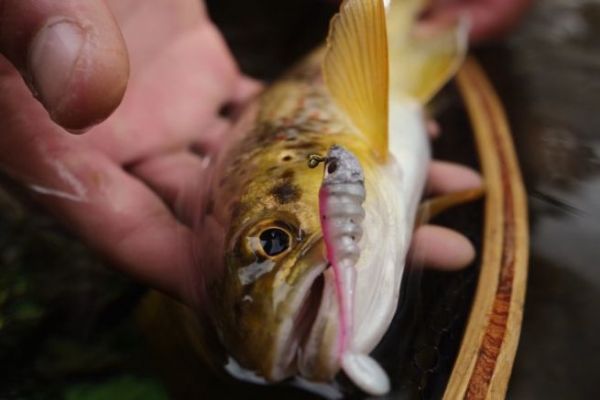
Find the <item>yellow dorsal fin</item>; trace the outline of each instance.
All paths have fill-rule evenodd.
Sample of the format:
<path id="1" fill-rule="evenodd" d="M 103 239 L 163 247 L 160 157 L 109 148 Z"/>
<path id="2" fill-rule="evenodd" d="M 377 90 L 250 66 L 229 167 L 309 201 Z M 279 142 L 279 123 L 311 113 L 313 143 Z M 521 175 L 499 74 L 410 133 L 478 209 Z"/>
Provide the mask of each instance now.
<path id="1" fill-rule="evenodd" d="M 414 30 L 419 13 L 426 2 L 422 0 L 392 0 L 388 13 L 390 66 L 391 70 L 390 83 L 392 97 L 399 96 L 406 96 L 414 98 L 424 104 L 429 101 L 456 72 L 463 60 L 467 49 L 467 41 L 468 25 L 466 19 L 461 19 L 444 27 L 440 26 Z"/>
<path id="2" fill-rule="evenodd" d="M 386 159 L 388 151 L 388 103 L 389 91 L 388 52 L 385 11 L 382 0 L 344 0 L 340 8 L 340 13 L 332 19 L 323 66 L 323 73 L 326 84 L 334 100 L 348 118 L 368 141 L 376 155 L 382 162 Z"/>

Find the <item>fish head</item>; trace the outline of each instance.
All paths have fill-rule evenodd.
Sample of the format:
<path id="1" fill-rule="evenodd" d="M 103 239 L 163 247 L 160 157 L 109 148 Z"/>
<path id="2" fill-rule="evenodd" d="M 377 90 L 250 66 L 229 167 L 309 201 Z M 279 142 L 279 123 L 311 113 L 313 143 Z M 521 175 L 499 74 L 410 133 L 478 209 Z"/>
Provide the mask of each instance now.
<path id="1" fill-rule="evenodd" d="M 238 365 L 269 382 L 275 382 L 297 375 L 313 380 L 330 380 L 339 370 L 338 338 L 339 320 L 332 278 L 328 264 L 319 216 L 318 195 L 323 176 L 323 168 L 308 168 L 307 155 L 310 151 L 325 154 L 331 143 L 315 142 L 314 148 L 295 151 L 278 144 L 261 147 L 260 151 L 244 152 L 247 179 L 237 180 L 235 170 L 225 174 L 231 182 L 230 199 L 235 199 L 225 240 L 223 273 L 217 285 L 218 312 L 213 312 L 213 319 L 226 350 Z"/>

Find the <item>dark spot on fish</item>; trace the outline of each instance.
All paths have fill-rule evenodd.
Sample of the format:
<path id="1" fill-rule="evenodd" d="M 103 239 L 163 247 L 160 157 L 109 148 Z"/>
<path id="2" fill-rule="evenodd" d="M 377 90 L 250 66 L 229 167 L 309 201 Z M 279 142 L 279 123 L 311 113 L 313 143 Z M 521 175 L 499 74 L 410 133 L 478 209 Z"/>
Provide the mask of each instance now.
<path id="1" fill-rule="evenodd" d="M 291 181 L 286 180 L 285 182 L 276 186 L 272 189 L 271 193 L 280 204 L 285 204 L 291 202 L 297 201 L 301 196 L 301 192 L 300 188 L 296 185 L 292 184 Z"/>
<path id="2" fill-rule="evenodd" d="M 356 237 L 353 235 L 352 237 L 351 235 L 351 240 L 354 241 L 356 241 Z"/>
<path id="3" fill-rule="evenodd" d="M 277 133 L 281 131 L 281 127 L 275 125 L 271 123 L 265 122 L 260 122 L 247 137 L 244 141 L 247 147 L 255 147 L 255 145 L 263 143 L 270 142 Z"/>
<path id="4" fill-rule="evenodd" d="M 288 142 L 292 142 L 297 140 L 298 139 L 297 136 L 288 136 L 285 140 Z"/>
<path id="5" fill-rule="evenodd" d="M 294 158 L 290 155 L 285 155 L 287 156 L 282 157 L 282 161 L 287 162 L 291 161 Z"/>
<path id="6" fill-rule="evenodd" d="M 289 169 L 287 169 L 281 176 L 282 179 L 288 180 L 292 180 L 295 174 L 293 170 Z"/>

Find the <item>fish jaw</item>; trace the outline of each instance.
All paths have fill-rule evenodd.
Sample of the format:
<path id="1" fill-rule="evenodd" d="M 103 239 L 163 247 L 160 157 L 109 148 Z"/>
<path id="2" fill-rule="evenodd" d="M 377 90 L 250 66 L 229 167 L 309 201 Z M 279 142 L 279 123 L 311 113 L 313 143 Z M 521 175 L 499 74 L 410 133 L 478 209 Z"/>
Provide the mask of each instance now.
<path id="1" fill-rule="evenodd" d="M 275 325 L 266 323 L 257 325 L 266 332 L 272 332 L 267 340 L 254 342 L 251 333 L 246 333 L 236 337 L 225 337 L 226 342 L 233 343 L 237 341 L 234 345 L 227 345 L 232 351 L 232 355 L 242 369 L 228 370 L 238 378 L 245 379 L 250 376 L 263 378 L 265 382 L 279 382 L 294 376 L 300 376 L 310 381 L 323 382 L 331 381 L 341 371 L 343 358 L 340 352 L 340 333 L 343 327 L 340 323 L 338 299 L 334 272 L 325 256 L 326 252 L 323 239 L 319 236 L 310 242 L 302 251 L 303 255 L 297 260 L 294 267 L 304 270 L 294 281 L 275 290 L 269 304 L 264 305 L 262 312 L 250 317 L 255 319 L 277 321 Z M 274 309 L 275 315 L 266 319 L 264 315 Z"/>
<path id="2" fill-rule="evenodd" d="M 311 330 L 297 359 L 297 363 L 299 375 L 311 381 L 329 382 L 342 370 L 363 391 L 372 395 L 382 395 L 390 391 L 390 382 L 386 372 L 382 369 L 380 365 L 367 354 L 355 351 L 350 346 L 350 336 L 346 336 L 346 341 L 343 347 L 341 342 L 344 337 L 341 332 L 351 333 L 343 326 L 343 321 L 339 317 L 340 313 L 339 309 L 338 292 L 335 274 L 332 268 L 328 268 L 323 274 L 324 285 L 323 293 L 318 312 Z"/>
<path id="3" fill-rule="evenodd" d="M 339 307 L 334 272 L 329 268 L 322 274 L 323 288 L 320 302 L 313 322 L 297 360 L 298 375 L 312 381 L 331 381 L 341 368 L 340 350 L 340 332 L 343 328 L 339 316 Z"/>
<path id="4" fill-rule="evenodd" d="M 327 261 L 323 258 L 320 262 L 316 263 L 297 284 L 293 294 L 286 300 L 287 304 L 285 314 L 281 312 L 281 319 L 289 321 L 279 324 L 273 362 L 269 371 L 265 371 L 265 378 L 271 382 L 278 382 L 300 373 L 301 357 L 312 352 L 305 350 L 310 340 L 314 326 L 319 325 L 324 317 L 318 313 L 324 304 L 329 304 L 327 295 L 326 284 L 323 280 L 327 266 Z M 318 243 L 319 250 L 313 249 L 312 252 L 318 252 L 322 254 L 322 243 Z"/>
<path id="5" fill-rule="evenodd" d="M 261 377 L 266 382 L 279 382 L 295 375 L 300 375 L 311 380 L 326 381 L 332 379 L 339 370 L 340 364 L 336 354 L 338 333 L 337 304 L 333 289 L 328 281 L 329 271 L 322 238 L 320 233 L 307 240 L 290 269 L 273 272 L 274 276 L 269 277 L 267 273 L 258 280 L 267 279 L 266 285 L 256 286 L 251 293 L 244 296 L 256 304 L 247 304 L 242 316 L 232 322 L 233 326 L 221 326 L 222 339 L 239 366 L 246 369 L 242 374 L 231 371 L 234 375 L 243 379 L 251 375 Z M 265 288 L 269 288 L 270 293 L 265 293 Z M 307 369 L 302 367 L 307 365 L 311 366 Z"/>
<path id="6" fill-rule="evenodd" d="M 286 314 L 290 316 L 288 322 L 281 323 L 278 328 L 275 351 L 272 364 L 268 371 L 264 371 L 264 376 L 267 381 L 278 382 L 290 377 L 297 375 L 312 381 L 324 382 L 331 381 L 340 370 L 342 360 L 340 351 L 343 326 L 340 322 L 339 313 L 339 305 L 334 273 L 324 256 L 323 240 L 320 240 L 309 252 L 308 258 L 314 257 L 317 252 L 323 256 L 319 262 L 315 264 L 297 284 L 293 294 L 287 299 Z"/>

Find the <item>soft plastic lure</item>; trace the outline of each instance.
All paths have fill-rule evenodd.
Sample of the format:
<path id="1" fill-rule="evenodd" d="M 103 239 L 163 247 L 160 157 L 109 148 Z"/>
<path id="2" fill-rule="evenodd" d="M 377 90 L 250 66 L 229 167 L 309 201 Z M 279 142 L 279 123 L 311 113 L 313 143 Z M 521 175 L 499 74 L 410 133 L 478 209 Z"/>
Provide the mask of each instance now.
<path id="1" fill-rule="evenodd" d="M 333 271 L 335 289 L 339 312 L 338 355 L 343 369 L 358 385 L 371 392 L 386 392 L 390 386 L 387 375 L 375 361 L 367 355 L 354 351 L 351 346 L 352 340 L 354 305 L 354 292 L 356 284 L 356 271 L 355 266 L 360 256 L 359 242 L 362 236 L 362 223 L 365 217 L 365 212 L 362 205 L 366 197 L 363 170 L 357 158 L 349 151 L 338 145 L 333 145 L 329 150 L 326 157 L 315 155 L 309 156 L 309 166 L 315 168 L 319 163 L 324 162 L 324 172 L 323 181 L 319 191 L 319 212 L 327 259 Z"/>

